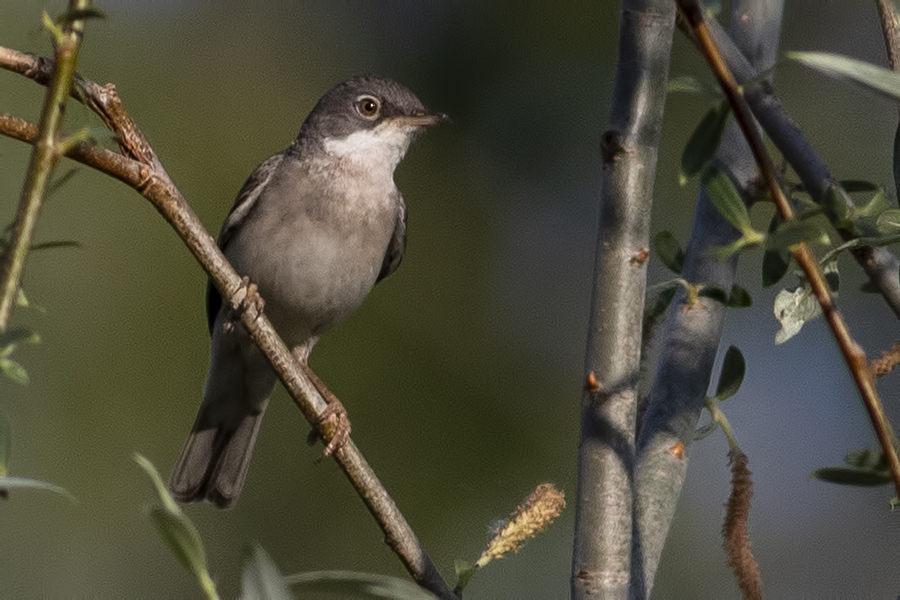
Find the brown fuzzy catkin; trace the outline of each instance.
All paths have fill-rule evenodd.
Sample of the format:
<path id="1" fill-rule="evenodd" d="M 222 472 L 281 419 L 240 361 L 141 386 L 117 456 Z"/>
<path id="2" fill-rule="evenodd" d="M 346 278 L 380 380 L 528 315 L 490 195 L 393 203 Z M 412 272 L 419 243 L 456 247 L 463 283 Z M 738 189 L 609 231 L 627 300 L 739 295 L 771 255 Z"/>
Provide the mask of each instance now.
<path id="1" fill-rule="evenodd" d="M 755 600 L 762 598 L 761 581 L 758 565 L 751 551 L 747 525 L 750 513 L 751 499 L 753 495 L 752 473 L 748 468 L 748 458 L 742 451 L 733 448 L 728 454 L 732 472 L 732 486 L 722 531 L 724 547 L 728 557 L 728 564 L 733 570 L 743 598 Z"/>

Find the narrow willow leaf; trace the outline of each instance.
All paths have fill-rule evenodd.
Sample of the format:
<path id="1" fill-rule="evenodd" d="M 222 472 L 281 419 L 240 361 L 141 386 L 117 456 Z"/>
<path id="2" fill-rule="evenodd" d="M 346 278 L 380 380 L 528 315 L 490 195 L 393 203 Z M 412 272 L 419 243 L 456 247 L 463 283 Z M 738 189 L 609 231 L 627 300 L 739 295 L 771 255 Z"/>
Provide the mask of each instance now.
<path id="1" fill-rule="evenodd" d="M 6 491 L 12 489 L 30 489 L 44 491 L 49 491 L 66 497 L 72 502 L 77 504 L 77 499 L 69 492 L 65 489 L 59 486 L 42 481 L 31 479 L 16 477 L 0 477 L 0 490 Z"/>
<path id="2" fill-rule="evenodd" d="M 299 588 L 304 594 L 329 593 L 329 597 L 360 598 L 383 598 L 401 600 L 433 600 L 437 597 L 405 579 L 375 574 L 344 571 L 318 571 L 287 576 L 285 579 L 292 588 Z"/>
<path id="3" fill-rule="evenodd" d="M 719 105 L 710 109 L 706 114 L 693 132 L 682 153 L 681 166 L 682 174 L 688 178 L 697 175 L 710 159 L 718 146 L 722 136 L 730 114 L 730 107 L 727 101 L 722 101 Z"/>
<path id="4" fill-rule="evenodd" d="M 721 286 L 705 285 L 699 288 L 697 295 L 700 297 L 708 298 L 719 302 L 724 305 L 727 305 L 729 297 L 727 292 Z"/>
<path id="5" fill-rule="evenodd" d="M 787 57 L 816 70 L 825 75 L 837 79 L 851 82 L 894 101 L 900 100 L 900 75 L 888 69 L 841 55 L 821 52 L 788 52 Z"/>
<path id="6" fill-rule="evenodd" d="M 665 312 L 672 301 L 677 291 L 677 287 L 673 286 L 663 290 L 658 293 L 653 301 L 646 310 L 649 317 L 661 317 Z"/>
<path id="7" fill-rule="evenodd" d="M 838 270 L 837 261 L 831 261 L 825 264 L 824 264 L 822 268 L 825 278 L 834 294 L 838 293 L 840 289 L 840 275 Z"/>
<path id="8" fill-rule="evenodd" d="M 715 398 L 718 402 L 722 402 L 733 396 L 739 389 L 744 379 L 746 366 L 744 357 L 740 351 L 736 346 L 730 346 L 723 360 L 722 368 L 716 393 Z"/>
<path id="9" fill-rule="evenodd" d="M 900 209 L 891 209 L 885 211 L 880 214 L 876 222 L 878 231 L 884 234 L 891 234 L 900 232 Z"/>
<path id="10" fill-rule="evenodd" d="M 775 231 L 766 236 L 766 247 L 777 250 L 788 250 L 792 247 L 802 243 L 813 245 L 818 244 L 829 244 L 830 240 L 827 234 L 822 228 L 822 224 L 814 220 L 803 220 L 793 219 L 778 226 Z"/>
<path id="11" fill-rule="evenodd" d="M 253 543 L 245 548 L 241 587 L 241 600 L 292 600 L 293 598 L 288 588 L 287 583 L 272 560 L 258 543 Z"/>
<path id="12" fill-rule="evenodd" d="M 728 298 L 727 307 L 739 309 L 742 308 L 747 308 L 752 306 L 752 298 L 749 292 L 744 288 L 738 285 L 733 285 Z"/>
<path id="13" fill-rule="evenodd" d="M 662 264 L 675 273 L 680 274 L 685 262 L 685 254 L 681 246 L 673 234 L 668 231 L 663 231 L 654 236 L 654 249 Z"/>
<path id="14" fill-rule="evenodd" d="M 457 578 L 457 582 L 454 588 L 454 590 L 458 596 L 469 583 L 478 570 L 478 566 L 458 558 L 454 563 L 455 571 Z"/>
<path id="15" fill-rule="evenodd" d="M 666 87 L 667 93 L 687 92 L 688 93 L 703 93 L 706 91 L 706 87 L 695 78 L 690 76 L 678 76 L 669 80 Z"/>
<path id="16" fill-rule="evenodd" d="M 882 188 L 873 182 L 861 180 L 842 180 L 838 182 L 844 190 L 849 193 L 866 192 L 875 192 Z"/>
<path id="17" fill-rule="evenodd" d="M 149 512 L 150 517 L 154 525 L 172 553 L 185 569 L 194 574 L 199 580 L 208 579 L 205 550 L 199 532 L 170 495 L 158 472 L 150 461 L 139 454 L 135 454 L 134 459 L 138 464 L 149 476 L 156 490 L 162 506 L 152 507 Z"/>
<path id="18" fill-rule="evenodd" d="M 879 471 L 865 470 L 846 467 L 826 467 L 817 469 L 810 474 L 811 478 L 842 485 L 868 487 L 884 485 L 891 483 L 892 479 L 891 475 L 889 471 Z"/>
<path id="19" fill-rule="evenodd" d="M 883 188 L 878 188 L 870 198 L 855 208 L 854 215 L 857 218 L 872 217 L 877 216 L 886 211 L 890 208 L 885 192 Z"/>
<path id="20" fill-rule="evenodd" d="M 0 371 L 8 378 L 13 381 L 22 385 L 27 385 L 29 382 L 29 377 L 27 371 L 20 363 L 8 358 L 0 358 Z"/>
<path id="21" fill-rule="evenodd" d="M 805 322 L 809 321 L 821 315 L 821 308 L 808 285 L 802 285 L 791 291 L 781 290 L 776 297 L 773 310 L 776 318 L 781 323 L 781 329 L 776 333 L 775 340 L 776 345 L 782 344 L 798 333 Z"/>
<path id="22" fill-rule="evenodd" d="M 80 242 L 72 240 L 60 240 L 56 241 L 46 242 L 32 245 L 30 248 L 31 251 L 71 247 L 78 248 L 83 247 Z"/>
<path id="23" fill-rule="evenodd" d="M 868 448 L 864 448 L 849 452 L 842 458 L 845 465 L 859 469 L 878 470 L 888 470 L 889 468 L 886 458 L 882 452 L 873 450 Z"/>
<path id="24" fill-rule="evenodd" d="M 0 347 L 14 346 L 21 343 L 40 343 L 40 335 L 25 328 L 18 327 L 7 330 L 6 332 L 0 333 Z M 8 356 L 8 354 L 4 354 L 3 356 Z"/>
<path id="25" fill-rule="evenodd" d="M 728 176 L 718 169 L 710 168 L 705 171 L 702 182 L 705 187 L 710 198 L 714 205 L 723 216 L 727 220 L 737 229 L 743 233 L 752 230 L 748 211 L 743 201 Z"/>

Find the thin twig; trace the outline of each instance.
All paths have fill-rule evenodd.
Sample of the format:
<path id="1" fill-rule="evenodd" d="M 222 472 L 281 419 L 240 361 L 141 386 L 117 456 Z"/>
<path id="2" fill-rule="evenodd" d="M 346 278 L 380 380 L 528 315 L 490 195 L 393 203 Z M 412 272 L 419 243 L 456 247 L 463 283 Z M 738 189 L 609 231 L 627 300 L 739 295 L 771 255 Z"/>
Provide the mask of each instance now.
<path id="1" fill-rule="evenodd" d="M 72 94 L 97 113 L 117 136 L 123 156 L 88 143 L 81 143 L 70 149 L 65 155 L 126 183 L 147 199 L 176 231 L 227 301 L 236 306 L 240 304 L 241 279 L 227 261 L 171 179 L 143 134 L 124 109 L 114 85 L 101 85 L 83 78 L 78 78 L 79 94 Z M 456 599 L 455 595 L 436 569 L 410 526 L 352 440 L 348 441 L 332 455 L 384 532 L 386 541 L 418 584 L 443 599 Z M 242 322 L 259 347 L 269 360 L 303 415 L 328 440 L 332 432 L 319 422 L 318 417 L 328 405 L 303 372 L 264 314 L 247 310 L 242 312 Z M 47 84 L 46 74 L 53 69 L 53 62 L 0 47 L 0 68 L 20 73 L 42 84 Z M 32 144 L 37 142 L 37 127 L 8 115 L 0 115 L 0 133 Z"/>
<path id="2" fill-rule="evenodd" d="M 53 30 L 56 67 L 46 93 L 39 124 L 39 133 L 33 149 L 14 224 L 13 238 L 5 255 L 0 277 L 0 332 L 7 329 L 13 307 L 17 299 L 27 255 L 32 243 L 35 228 L 51 174 L 59 159 L 59 134 L 64 119 L 66 102 L 69 95 L 77 65 L 85 19 L 78 18 L 67 21 L 61 29 Z M 69 12 L 84 11 L 90 7 L 90 0 L 70 0 Z"/>
<path id="3" fill-rule="evenodd" d="M 885 413 L 863 350 L 852 337 L 848 327 L 834 304 L 833 297 L 820 267 L 806 243 L 792 248 L 792 253 L 810 285 L 855 382 L 885 455 L 898 493 L 900 495 L 900 466 L 893 429 Z M 728 100 L 750 146 L 770 193 L 783 220 L 788 221 L 794 218 L 794 212 L 779 183 L 774 166 L 768 154 L 749 108 L 744 101 L 737 83 L 722 58 L 705 22 L 701 8 L 696 0 L 677 0 L 681 10 L 687 19 L 701 48 Z"/>

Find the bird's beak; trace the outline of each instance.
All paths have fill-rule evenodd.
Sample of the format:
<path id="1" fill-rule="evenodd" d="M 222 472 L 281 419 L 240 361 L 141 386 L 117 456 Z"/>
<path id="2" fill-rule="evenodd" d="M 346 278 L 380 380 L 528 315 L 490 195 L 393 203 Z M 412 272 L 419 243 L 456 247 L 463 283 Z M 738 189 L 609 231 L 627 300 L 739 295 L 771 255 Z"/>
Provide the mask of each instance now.
<path id="1" fill-rule="evenodd" d="M 444 113 L 427 113 L 423 112 L 393 117 L 391 120 L 398 125 L 416 127 L 430 127 L 449 120 L 449 118 Z"/>

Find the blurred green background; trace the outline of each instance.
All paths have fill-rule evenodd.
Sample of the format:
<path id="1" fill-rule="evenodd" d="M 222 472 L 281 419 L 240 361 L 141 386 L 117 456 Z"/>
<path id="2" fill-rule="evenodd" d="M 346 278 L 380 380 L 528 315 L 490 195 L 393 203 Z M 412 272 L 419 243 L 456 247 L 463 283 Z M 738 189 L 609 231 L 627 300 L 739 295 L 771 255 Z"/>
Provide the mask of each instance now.
<path id="1" fill-rule="evenodd" d="M 451 580 L 454 558 L 474 559 L 482 550 L 490 522 L 507 514 L 538 482 L 553 481 L 574 499 L 580 390 L 596 224 L 600 136 L 608 118 L 615 62 L 617 3 L 524 3 L 106 1 L 108 20 L 89 23 L 79 70 L 99 82 L 113 82 L 183 193 L 214 234 L 244 179 L 258 163 L 289 144 L 314 101 L 333 84 L 355 74 L 378 73 L 411 87 L 429 108 L 448 113 L 454 121 L 428 132 L 412 149 L 396 175 L 410 207 L 408 250 L 402 269 L 378 287 L 364 306 L 319 343 L 310 362 L 350 411 L 355 439 L 419 535 L 439 568 Z M 133 191 L 84 167 L 47 202 L 37 233 L 38 241 L 73 239 L 83 247 L 34 253 L 27 266 L 25 290 L 46 312 L 18 310 L 13 321 L 40 331 L 44 342 L 18 351 L 33 380 L 27 388 L 0 380 L 1 408 L 13 424 L 12 474 L 59 483 L 79 498 L 77 506 L 56 495 L 23 490 L 0 505 L 0 595 L 7 597 L 197 597 L 200 591 L 159 540 L 142 509 L 154 500 L 150 483 L 130 457 L 141 451 L 166 475 L 195 417 L 208 362 L 203 273 L 157 213 Z M 754 293 L 754 308 L 728 315 L 724 346 L 738 343 L 748 360 L 748 375 L 740 394 L 724 406 L 756 477 L 751 536 L 770 597 L 895 596 L 900 590 L 900 516 L 888 512 L 889 489 L 838 488 L 807 479 L 815 467 L 839 463 L 845 451 L 874 444 L 867 419 L 824 326 L 813 322 L 791 343 L 775 348 L 771 290 L 759 290 L 759 252 L 743 258 L 740 281 Z M 281 388 L 275 393 L 242 499 L 231 513 L 199 505 L 187 508 L 206 541 L 211 571 L 225 597 L 237 594 L 243 543 L 257 539 L 285 573 L 337 568 L 406 576 L 365 509 L 334 465 L 305 444 L 308 427 Z M 886 186 L 892 199 L 891 150 L 897 107 L 784 63 L 775 76 L 778 94 L 839 177 L 868 179 Z M 716 434 L 691 448 L 687 483 L 657 581 L 655 598 L 738 598 L 718 537 L 729 483 L 725 441 Z M 567 598 L 574 504 L 558 522 L 519 554 L 479 573 L 466 591 L 470 598 Z M 874 2 L 788 2 L 781 49 L 828 50 L 884 64 Z M 681 148 L 709 102 L 698 96 L 676 95 L 667 103 L 653 229 L 669 229 L 686 242 L 696 189 L 676 183 Z M 872 357 L 897 340 L 897 323 L 878 298 L 855 293 L 860 274 L 847 262 L 841 306 Z M 50 44 L 39 26 L 42 9 L 57 15 L 64 2 L 0 0 L 0 45 L 46 55 Z M 12 220 L 30 148 L 0 137 L 0 222 Z M 19 76 L 0 71 L 0 111 L 36 121 L 44 90 Z M 694 51 L 678 36 L 671 75 L 708 75 Z M 72 103 L 66 130 L 100 126 L 99 119 Z M 900 418 L 895 381 L 880 385 L 891 416 Z M 654 261 L 651 278 L 669 278 Z"/>

